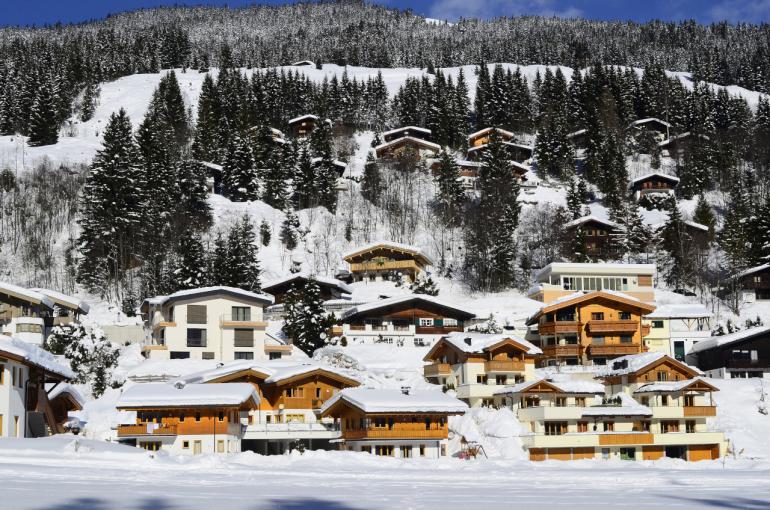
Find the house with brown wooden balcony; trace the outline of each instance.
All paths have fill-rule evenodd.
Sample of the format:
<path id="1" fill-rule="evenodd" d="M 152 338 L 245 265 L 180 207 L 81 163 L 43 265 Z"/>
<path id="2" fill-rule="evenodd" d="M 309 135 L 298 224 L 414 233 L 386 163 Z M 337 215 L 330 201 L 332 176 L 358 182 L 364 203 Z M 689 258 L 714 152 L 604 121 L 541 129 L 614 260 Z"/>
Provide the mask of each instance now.
<path id="1" fill-rule="evenodd" d="M 765 301 L 770 300 L 770 263 L 750 268 L 738 274 L 737 277 L 740 282 L 742 293 L 742 301 L 749 303 L 757 301 Z"/>
<path id="2" fill-rule="evenodd" d="M 433 260 L 419 247 L 388 241 L 377 241 L 372 243 L 356 248 L 343 255 L 343 259 L 349 266 L 349 271 L 353 281 L 375 282 L 387 280 L 413 282 L 419 274 L 425 271 L 427 267 L 434 264 Z"/>
<path id="3" fill-rule="evenodd" d="M 726 453 L 726 442 L 723 434 L 715 429 L 709 419 L 717 415 L 711 395 L 717 388 L 700 378 L 701 372 L 661 353 L 643 353 L 619 358 L 599 372 L 596 380 L 590 381 L 565 374 L 555 374 L 548 378 L 526 382 L 497 390 L 496 404 L 513 409 L 521 423 L 530 431 L 520 436 L 531 460 L 578 460 L 583 459 L 656 460 L 666 457 L 692 461 L 716 459 Z"/>
<path id="4" fill-rule="evenodd" d="M 267 348 L 265 308 L 273 303 L 274 298 L 268 294 L 252 292 L 233 287 L 217 286 L 184 290 L 165 296 L 158 296 L 145 299 L 140 308 L 144 322 L 146 335 L 143 353 L 148 359 L 203 359 L 223 361 L 271 359 L 283 355 L 283 350 Z"/>
<path id="5" fill-rule="evenodd" d="M 154 451 L 164 450 L 174 454 L 193 455 L 204 453 L 233 453 L 241 451 L 241 441 L 247 420 L 248 412 L 258 407 L 260 399 L 254 387 L 247 383 L 218 384 L 213 385 L 178 382 L 174 384 L 160 383 L 137 384 L 124 390 L 115 407 L 120 411 L 129 411 L 137 417 L 132 422 L 120 424 L 117 429 L 117 437 L 119 442 Z"/>
<path id="6" fill-rule="evenodd" d="M 423 360 L 429 363 L 424 366 L 424 375 L 427 381 L 456 391 L 457 397 L 466 402 L 472 407 L 483 405 L 492 405 L 494 392 L 501 387 L 534 378 L 535 360 L 542 352 L 538 347 L 518 336 L 505 333 L 499 334 L 491 334 L 464 332 L 456 332 L 445 336 L 435 343 Z"/>
<path id="7" fill-rule="evenodd" d="M 341 316 L 342 327 L 341 334 L 348 344 L 371 344 L 382 343 L 402 347 L 431 345 L 444 335 L 464 331 L 466 321 L 475 318 L 475 314 L 460 306 L 449 303 L 432 296 L 417 294 L 406 294 L 358 305 L 348 309 Z"/>
<path id="8" fill-rule="evenodd" d="M 341 391 L 325 403 L 320 413 L 322 417 L 332 417 L 339 425 L 341 433 L 339 444 L 341 450 L 365 452 L 380 456 L 389 456 L 405 458 L 439 458 L 447 455 L 448 421 L 450 416 L 464 414 L 468 407 L 465 403 L 439 390 L 415 390 L 405 387 L 400 390 L 361 388 L 350 388 Z"/>
<path id="9" fill-rule="evenodd" d="M 353 376 L 340 369 L 308 360 L 300 361 L 273 360 L 257 362 L 238 361 L 227 363 L 215 369 L 185 376 L 181 379 L 188 384 L 214 384 L 247 383 L 252 385 L 260 399 L 256 408 L 249 411 L 245 421 L 245 427 L 240 448 L 265 455 L 283 454 L 297 447 L 300 441 L 306 449 L 332 449 L 332 442 L 339 437 L 339 429 L 330 418 L 323 419 L 318 415 L 324 403 L 343 389 L 357 386 L 361 383 Z"/>
<path id="10" fill-rule="evenodd" d="M 318 116 L 311 114 L 307 114 L 289 120 L 287 123 L 288 127 L 288 131 L 291 136 L 295 138 L 304 138 L 309 136 L 316 127 L 320 120 Z"/>
<path id="11" fill-rule="evenodd" d="M 410 137 L 430 141 L 432 136 L 432 131 L 426 128 L 417 126 L 404 126 L 396 128 L 381 133 L 380 135 L 383 142 L 390 142 L 405 137 Z"/>
<path id="12" fill-rule="evenodd" d="M 673 195 L 679 183 L 680 179 L 675 176 L 658 172 L 652 172 L 636 178 L 631 181 L 629 185 L 631 191 L 637 201 L 644 196 L 650 194 L 656 194 Z"/>
<path id="13" fill-rule="evenodd" d="M 686 361 L 704 371 L 709 377 L 720 378 L 770 378 L 770 326 L 761 326 L 738 331 L 730 334 L 710 337 L 695 344 L 686 355 Z"/>
<path id="14" fill-rule="evenodd" d="M 649 332 L 649 326 L 643 323 L 642 317 L 655 310 L 655 306 L 650 305 L 628 295 L 613 291 L 594 291 L 590 292 L 576 292 L 545 305 L 535 314 L 527 320 L 527 325 L 531 327 L 536 326 L 535 343 L 543 352 L 539 365 L 571 365 L 586 364 L 605 365 L 610 359 L 620 356 L 640 353 L 646 350 L 643 339 Z"/>

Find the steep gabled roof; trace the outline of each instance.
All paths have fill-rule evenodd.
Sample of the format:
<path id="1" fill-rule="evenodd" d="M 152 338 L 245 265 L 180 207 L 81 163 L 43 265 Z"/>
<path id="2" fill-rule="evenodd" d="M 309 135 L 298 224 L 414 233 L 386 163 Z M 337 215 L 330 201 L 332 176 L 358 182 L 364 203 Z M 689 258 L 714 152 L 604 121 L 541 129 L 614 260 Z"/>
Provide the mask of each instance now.
<path id="1" fill-rule="evenodd" d="M 420 145 L 433 150 L 437 152 L 441 152 L 441 146 L 435 143 L 418 138 L 409 136 L 405 136 L 403 137 L 397 138 L 374 147 L 375 153 L 381 150 L 400 143 L 405 141 L 409 141 L 417 145 Z"/>
<path id="2" fill-rule="evenodd" d="M 342 255 L 343 260 L 348 261 L 353 257 L 367 253 L 377 249 L 388 249 L 404 253 L 408 253 L 422 260 L 425 265 L 433 265 L 434 261 L 419 247 L 390 241 L 376 241 L 366 245 L 358 247 Z"/>
<path id="3" fill-rule="evenodd" d="M 636 298 L 620 292 L 608 290 L 599 291 L 583 292 L 579 291 L 544 305 L 541 309 L 528 319 L 526 324 L 529 325 L 535 324 L 543 314 L 552 312 L 563 308 L 570 307 L 583 302 L 598 299 L 605 299 L 638 308 L 643 314 L 653 312 L 657 307 L 643 302 Z"/>
<path id="4" fill-rule="evenodd" d="M 275 288 L 291 282 L 298 281 L 304 282 L 309 281 L 312 277 L 320 286 L 332 287 L 337 289 L 346 294 L 352 294 L 353 289 L 343 282 L 333 278 L 311 274 L 304 272 L 294 273 L 279 279 L 274 280 L 262 286 L 263 290 L 268 293 L 272 293 Z"/>
<path id="5" fill-rule="evenodd" d="M 412 302 L 427 304 L 450 310 L 456 315 L 464 319 L 469 319 L 475 317 L 475 314 L 457 306 L 438 299 L 436 297 L 422 294 L 408 294 L 379 300 L 353 307 L 345 311 L 341 317 L 344 321 L 361 314 L 370 313 L 381 309 Z"/>
<path id="6" fill-rule="evenodd" d="M 183 376 L 180 380 L 189 383 L 218 383 L 233 380 L 250 374 L 262 380 L 266 384 L 286 384 L 298 378 L 313 375 L 326 376 L 352 386 L 356 386 L 360 384 L 359 380 L 334 367 L 311 361 L 301 362 L 286 360 L 268 360 L 264 361 L 242 360 L 237 360 L 222 365 L 217 368 Z"/>
<path id="7" fill-rule="evenodd" d="M 589 222 L 595 222 L 606 226 L 610 228 L 614 228 L 617 227 L 617 224 L 608 219 L 602 218 L 593 215 L 589 215 L 568 222 L 564 224 L 565 228 L 582 225 Z"/>
<path id="8" fill-rule="evenodd" d="M 658 123 L 668 128 L 672 127 L 670 123 L 660 119 L 652 117 L 644 118 L 633 121 L 629 124 L 629 127 L 634 127 L 646 124 L 653 123 Z"/>
<path id="9" fill-rule="evenodd" d="M 318 116 L 311 114 L 306 114 L 289 120 L 287 124 L 291 125 L 306 119 L 318 120 L 319 118 Z"/>
<path id="10" fill-rule="evenodd" d="M 680 180 L 678 177 L 672 175 L 666 174 L 659 172 L 652 172 L 636 178 L 631 181 L 631 186 L 639 182 L 642 182 L 652 178 L 658 178 L 662 179 L 667 180 L 675 184 L 678 184 Z"/>
<path id="11" fill-rule="evenodd" d="M 400 132 L 405 131 L 416 131 L 424 133 L 428 135 L 432 134 L 432 130 L 422 127 L 414 126 L 406 126 L 395 128 L 385 132 L 381 133 L 381 136 L 384 137 Z"/>
<path id="12" fill-rule="evenodd" d="M 467 332 L 452 332 L 436 342 L 423 359 L 430 360 L 439 347 L 445 343 L 450 345 L 461 352 L 471 354 L 488 352 L 497 348 L 505 344 L 510 344 L 527 354 L 532 355 L 542 354 L 542 350 L 530 342 L 519 337 L 508 333 L 494 334 Z"/>
<path id="13" fill-rule="evenodd" d="M 74 310 L 87 315 L 90 309 L 90 305 L 84 301 L 74 296 L 71 296 L 58 291 L 44 288 L 32 288 L 31 290 L 47 296 L 53 301 L 55 305 Z"/>
<path id="14" fill-rule="evenodd" d="M 708 318 L 712 318 L 713 314 L 703 305 L 698 302 L 693 304 L 675 304 L 663 305 L 659 307 L 653 312 L 646 315 L 645 318 L 650 319 L 685 319 Z"/>
<path id="15" fill-rule="evenodd" d="M 671 392 L 676 392 L 685 391 L 689 389 L 699 391 L 719 391 L 719 389 L 698 376 L 697 378 L 671 382 L 655 382 L 644 384 L 634 391 L 634 393 L 648 393 Z"/>
<path id="16" fill-rule="evenodd" d="M 503 136 L 513 138 L 515 133 L 499 128 L 491 127 L 487 127 L 470 134 L 466 137 L 469 141 L 473 139 L 491 132 L 494 129 Z"/>
<path id="17" fill-rule="evenodd" d="M 537 379 L 535 380 L 527 381 L 513 385 L 507 386 L 494 392 L 494 394 L 514 394 L 532 392 L 542 392 L 542 390 L 547 390 L 547 392 L 577 394 L 604 394 L 605 390 L 604 385 L 598 382 L 573 379 L 568 379 L 556 381 L 547 379 Z"/>
<path id="18" fill-rule="evenodd" d="M 49 309 L 53 308 L 54 304 L 53 300 L 43 293 L 5 282 L 0 282 L 0 293 L 5 294 L 30 303 L 43 306 Z"/>
<path id="19" fill-rule="evenodd" d="M 736 275 L 739 278 L 760 272 L 770 269 L 770 263 L 764 264 L 747 269 Z"/>

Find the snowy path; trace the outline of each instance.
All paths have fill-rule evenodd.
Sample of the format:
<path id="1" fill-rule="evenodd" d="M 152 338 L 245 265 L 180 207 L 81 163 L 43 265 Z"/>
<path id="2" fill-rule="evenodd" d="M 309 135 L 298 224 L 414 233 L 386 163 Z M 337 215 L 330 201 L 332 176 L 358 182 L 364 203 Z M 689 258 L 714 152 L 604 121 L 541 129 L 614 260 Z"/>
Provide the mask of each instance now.
<path id="1" fill-rule="evenodd" d="M 300 456 L 266 457 L 244 454 L 225 459 L 206 456 L 184 460 L 165 458 L 151 459 L 137 451 L 111 446 L 102 451 L 76 453 L 65 447 L 31 451 L 7 449 L 7 440 L 0 442 L 0 477 L 3 481 L 2 508 L 45 510 L 172 509 L 320 509 L 335 510 L 381 508 L 385 509 L 476 508 L 502 504 L 519 508 L 597 508 L 649 508 L 664 505 L 673 508 L 702 508 L 706 507 L 770 509 L 770 465 L 744 462 L 724 469 L 717 463 L 691 465 L 675 462 L 654 466 L 637 464 L 588 462 L 535 464 L 511 461 L 481 461 L 477 462 L 380 459 L 358 454 L 315 452 Z"/>

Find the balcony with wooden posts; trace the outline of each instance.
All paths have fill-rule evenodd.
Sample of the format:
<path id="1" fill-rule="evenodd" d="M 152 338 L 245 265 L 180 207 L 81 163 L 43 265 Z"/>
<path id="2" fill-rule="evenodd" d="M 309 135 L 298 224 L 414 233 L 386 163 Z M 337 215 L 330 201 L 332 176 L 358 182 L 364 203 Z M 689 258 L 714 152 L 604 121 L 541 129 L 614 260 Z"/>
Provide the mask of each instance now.
<path id="1" fill-rule="evenodd" d="M 220 327 L 223 328 L 256 329 L 266 329 L 267 323 L 263 321 L 253 321 L 248 317 L 228 315 L 224 315 L 220 317 Z"/>
<path id="2" fill-rule="evenodd" d="M 407 260 L 376 260 L 367 262 L 353 263 L 350 264 L 350 271 L 354 273 L 359 272 L 401 270 L 413 271 L 415 272 L 423 269 L 413 260 L 409 259 Z"/>
<path id="3" fill-rule="evenodd" d="M 642 346 L 638 343 L 614 343 L 610 344 L 605 344 L 591 345 L 589 349 L 591 356 L 610 356 L 617 355 L 617 356 L 641 353 L 642 351 Z"/>
<path id="4" fill-rule="evenodd" d="M 178 431 L 177 426 L 173 425 L 160 424 L 157 428 L 153 428 L 153 424 L 144 423 L 146 424 L 135 424 L 131 425 L 123 424 L 119 425 L 118 430 L 118 437 L 141 436 L 176 436 Z"/>
<path id="5" fill-rule="evenodd" d="M 539 324 L 538 327 L 538 331 L 540 335 L 544 335 L 567 334 L 571 333 L 576 334 L 580 332 L 581 324 L 576 321 L 552 321 Z"/>
<path id="6" fill-rule="evenodd" d="M 159 321 L 153 325 L 153 330 L 158 330 L 163 328 L 176 327 L 177 323 L 174 321 Z"/>
<path id="7" fill-rule="evenodd" d="M 566 344 L 562 345 L 551 345 L 541 346 L 544 356 L 552 357 L 557 356 L 580 356 L 581 352 L 581 346 L 578 344 Z"/>
<path id="8" fill-rule="evenodd" d="M 424 366 L 424 376 L 427 377 L 443 376 L 447 376 L 451 374 L 451 368 L 450 364 L 446 363 L 434 363 Z"/>
<path id="9" fill-rule="evenodd" d="M 639 322 L 632 320 L 590 320 L 587 324 L 588 331 L 593 334 L 594 333 L 635 333 L 639 327 Z"/>
<path id="10" fill-rule="evenodd" d="M 463 326 L 459 325 L 454 326 L 416 326 L 415 330 L 416 334 L 435 335 L 446 335 L 453 332 L 463 332 L 464 330 Z M 406 330 L 408 331 L 408 327 Z"/>
<path id="11" fill-rule="evenodd" d="M 347 430 L 342 433 L 343 437 L 348 440 L 371 439 L 446 439 L 448 434 L 447 430 L 442 428 L 426 430 L 414 430 L 398 428 L 391 429 L 371 427 L 372 428 L 361 430 Z"/>
<path id="12" fill-rule="evenodd" d="M 684 406 L 683 409 L 684 413 L 684 417 L 716 417 L 716 406 Z"/>
<path id="13" fill-rule="evenodd" d="M 606 433 L 602 434 L 599 434 L 599 446 L 630 445 L 652 444 L 654 441 L 654 437 L 652 433 Z"/>
<path id="14" fill-rule="evenodd" d="M 490 360 L 485 362 L 485 372 L 489 373 L 522 372 L 525 370 L 525 362 L 518 360 Z"/>

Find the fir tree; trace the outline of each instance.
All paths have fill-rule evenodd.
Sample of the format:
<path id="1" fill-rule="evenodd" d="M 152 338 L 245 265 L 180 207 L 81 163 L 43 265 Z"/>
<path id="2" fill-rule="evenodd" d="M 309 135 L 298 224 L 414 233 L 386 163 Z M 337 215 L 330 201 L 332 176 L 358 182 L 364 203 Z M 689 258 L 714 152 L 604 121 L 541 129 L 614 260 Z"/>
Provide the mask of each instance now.
<path id="1" fill-rule="evenodd" d="M 206 260 L 203 245 L 201 241 L 191 230 L 186 229 L 181 237 L 177 253 L 178 257 L 178 264 L 174 271 L 174 277 L 176 284 L 177 290 L 181 290 L 201 287 L 205 286 L 207 280 L 206 267 Z"/>
<path id="2" fill-rule="evenodd" d="M 328 344 L 328 332 L 336 320 L 333 315 L 325 311 L 319 287 L 314 278 L 311 278 L 301 286 L 294 284 L 286 295 L 284 302 L 285 316 L 283 330 L 292 340 L 294 345 L 310 356 L 318 349 Z"/>
<path id="3" fill-rule="evenodd" d="M 88 81 L 85 87 L 81 106 L 80 119 L 82 122 L 86 122 L 92 119 L 96 109 L 96 107 L 100 92 L 99 86 L 92 81 Z"/>
<path id="4" fill-rule="evenodd" d="M 227 242 L 228 248 L 228 261 L 230 280 L 229 285 L 235 287 L 254 292 L 259 292 L 261 288 L 260 279 L 261 270 L 259 264 L 256 234 L 253 226 L 247 215 L 233 226 L 229 233 Z"/>
<path id="5" fill-rule="evenodd" d="M 218 91 L 210 74 L 208 72 L 204 78 L 198 103 L 197 119 L 194 142 L 192 148 L 193 157 L 198 160 L 219 163 L 220 146 L 217 142 L 222 118 L 221 105 Z"/>
<path id="6" fill-rule="evenodd" d="M 365 199 L 374 204 L 378 204 L 382 193 L 382 183 L 378 164 L 371 153 L 369 153 L 364 168 L 364 174 L 361 183 L 361 193 Z"/>
<path id="7" fill-rule="evenodd" d="M 669 285 L 676 289 L 682 288 L 690 284 L 693 270 L 693 261 L 690 255 L 691 239 L 686 230 L 678 207 L 675 203 L 669 212 L 669 218 L 662 228 L 660 234 L 660 244 L 662 249 L 661 260 L 662 271 L 664 278 Z"/>
<path id="8" fill-rule="evenodd" d="M 285 219 L 281 226 L 279 237 L 280 241 L 288 251 L 292 251 L 297 247 L 298 241 L 298 233 L 297 231 L 300 225 L 299 219 L 294 211 L 291 209 L 286 212 Z"/>
<path id="9" fill-rule="evenodd" d="M 700 194 L 693 215 L 693 221 L 700 224 L 708 227 L 709 231 L 709 240 L 713 240 L 715 235 L 716 219 L 713 211 L 703 194 Z"/>
<path id="10" fill-rule="evenodd" d="M 242 137 L 236 137 L 226 158 L 223 167 L 223 175 L 222 182 L 224 195 L 234 201 L 242 201 L 257 200 L 259 191 L 255 167 L 249 144 Z"/>
<path id="11" fill-rule="evenodd" d="M 30 132 L 28 142 L 30 146 L 38 146 L 51 145 L 58 142 L 59 121 L 57 118 L 55 102 L 55 91 L 50 79 L 43 81 L 38 90 L 31 110 L 30 121 Z"/>
<path id="12" fill-rule="evenodd" d="M 447 151 L 443 151 L 439 157 L 439 165 L 435 175 L 435 180 L 438 188 L 436 196 L 436 202 L 437 208 L 444 222 L 448 225 L 456 225 L 462 222 L 462 212 L 466 198 L 460 180 L 460 173 L 459 168 L 453 156 Z"/>
<path id="13" fill-rule="evenodd" d="M 231 268 L 229 264 L 229 251 L 227 241 L 220 231 L 214 241 L 214 250 L 209 256 L 208 270 L 209 282 L 209 286 L 228 286 L 233 279 Z"/>
<path id="14" fill-rule="evenodd" d="M 269 246 L 272 234 L 272 231 L 269 223 L 265 220 L 263 220 L 260 225 L 260 241 L 263 246 Z"/>
<path id="15" fill-rule="evenodd" d="M 433 280 L 431 276 L 425 276 L 423 277 L 419 277 L 412 282 L 409 288 L 415 294 L 420 294 L 425 295 L 436 296 L 439 294 L 439 290 L 436 284 Z"/>

